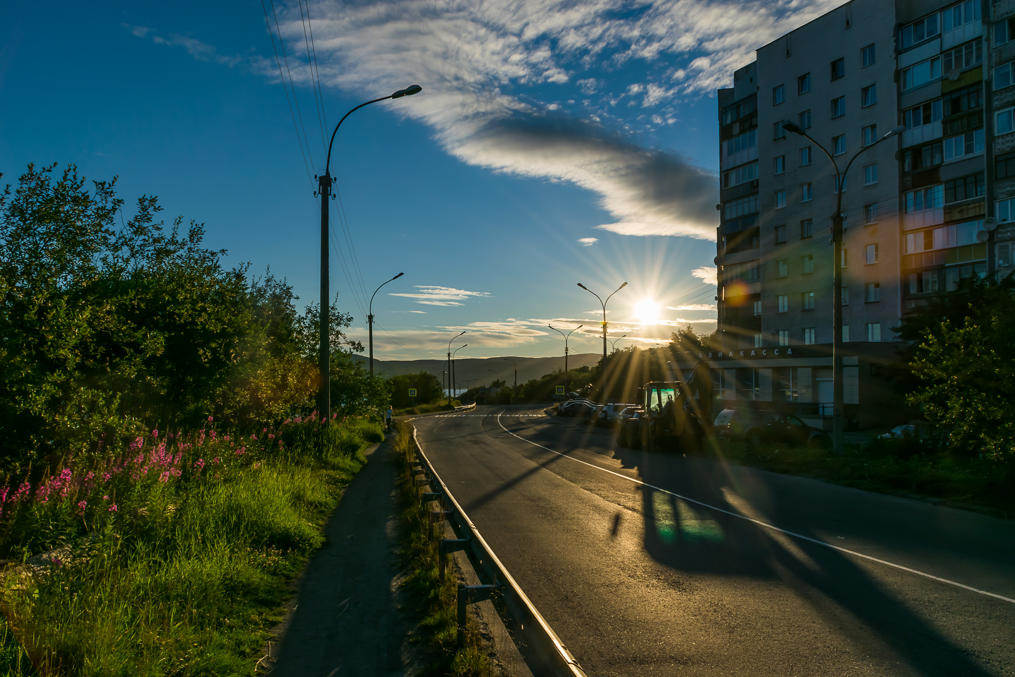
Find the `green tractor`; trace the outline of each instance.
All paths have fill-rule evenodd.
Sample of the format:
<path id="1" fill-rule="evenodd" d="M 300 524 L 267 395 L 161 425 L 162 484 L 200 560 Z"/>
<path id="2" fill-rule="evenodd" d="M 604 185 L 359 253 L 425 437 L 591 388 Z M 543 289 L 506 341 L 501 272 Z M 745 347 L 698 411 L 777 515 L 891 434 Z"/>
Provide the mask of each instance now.
<path id="1" fill-rule="evenodd" d="M 710 429 L 710 411 L 704 411 L 710 403 L 710 396 L 701 397 L 694 384 L 681 381 L 652 381 L 639 388 L 641 409 L 637 417 L 625 421 L 622 443 L 650 450 L 671 450 L 685 452 L 695 452 L 700 450 L 704 439 Z"/>

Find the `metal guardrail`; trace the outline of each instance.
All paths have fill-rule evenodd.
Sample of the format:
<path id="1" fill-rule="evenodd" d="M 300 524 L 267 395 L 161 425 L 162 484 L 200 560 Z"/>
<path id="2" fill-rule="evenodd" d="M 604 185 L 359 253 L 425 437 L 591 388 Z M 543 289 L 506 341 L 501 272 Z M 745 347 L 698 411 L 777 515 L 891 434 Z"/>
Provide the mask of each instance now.
<path id="1" fill-rule="evenodd" d="M 423 500 L 437 500 L 443 508 L 430 514 L 434 521 L 448 520 L 457 538 L 442 540 L 440 544 L 441 570 L 443 575 L 446 554 L 460 550 L 467 555 L 482 585 L 474 586 L 458 585 L 459 642 L 464 638 L 465 611 L 466 604 L 492 598 L 506 626 L 511 629 L 520 652 L 537 675 L 548 674 L 585 677 L 584 672 L 574 657 L 525 594 L 490 547 L 438 474 L 424 452 L 413 427 L 412 440 L 420 471 L 427 477 L 431 491 L 423 494 Z"/>

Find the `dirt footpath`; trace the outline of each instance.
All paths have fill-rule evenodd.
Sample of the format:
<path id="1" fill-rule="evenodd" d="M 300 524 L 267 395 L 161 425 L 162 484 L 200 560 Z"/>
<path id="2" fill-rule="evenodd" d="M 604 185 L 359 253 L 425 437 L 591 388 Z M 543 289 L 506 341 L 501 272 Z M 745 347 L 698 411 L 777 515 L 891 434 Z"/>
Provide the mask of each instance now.
<path id="1" fill-rule="evenodd" d="M 397 541 L 396 461 L 392 444 L 389 439 L 368 453 L 368 462 L 352 481 L 326 527 L 327 544 L 310 562 L 300 582 L 295 606 L 276 646 L 270 651 L 274 665 L 271 674 L 276 676 L 403 675 L 410 671 L 402 655 L 402 644 L 408 630 L 398 609 L 395 582 L 398 572 L 395 548 Z"/>

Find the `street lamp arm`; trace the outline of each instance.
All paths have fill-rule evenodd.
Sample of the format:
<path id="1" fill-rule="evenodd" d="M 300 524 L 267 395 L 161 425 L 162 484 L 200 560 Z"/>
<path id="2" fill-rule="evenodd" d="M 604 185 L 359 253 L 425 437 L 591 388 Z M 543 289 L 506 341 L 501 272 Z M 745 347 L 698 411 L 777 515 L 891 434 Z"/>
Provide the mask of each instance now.
<path id="1" fill-rule="evenodd" d="M 333 143 L 338 130 L 347 117 L 357 110 L 368 105 L 389 99 L 399 98 L 403 96 L 412 95 L 421 91 L 421 87 L 414 84 L 404 89 L 398 90 L 391 94 L 364 102 L 351 109 L 342 117 L 332 133 L 329 143 L 325 168 L 324 176 L 329 176 L 330 160 Z"/>
<path id="2" fill-rule="evenodd" d="M 610 298 L 622 289 L 628 285 L 628 281 L 625 281 L 613 292 L 609 295 L 603 305 L 605 306 L 608 302 Z"/>
<path id="3" fill-rule="evenodd" d="M 583 327 L 583 325 L 579 325 L 573 329 L 569 332 L 568 331 L 568 336 L 579 329 Z"/>
<path id="4" fill-rule="evenodd" d="M 371 316 L 373 315 L 372 310 L 372 303 L 376 294 L 382 287 L 400 277 L 405 273 L 401 272 L 399 273 L 383 283 L 376 288 L 371 297 L 369 306 L 369 310 L 368 314 Z"/>
<path id="5" fill-rule="evenodd" d="M 800 127 L 794 123 L 785 120 L 782 125 L 783 129 L 797 135 L 802 136 L 810 141 L 822 151 L 831 162 L 836 173 L 837 177 L 845 174 L 840 172 L 838 165 L 833 155 L 829 152 L 827 148 L 808 134 Z"/>
<path id="6" fill-rule="evenodd" d="M 597 298 L 600 302 L 605 311 L 605 304 L 600 296 L 591 290 L 586 287 L 580 282 L 576 284 L 581 288 L 590 293 Z"/>
<path id="7" fill-rule="evenodd" d="M 871 149 L 883 141 L 894 136 L 899 133 L 902 129 L 901 127 L 896 127 L 883 135 L 869 145 L 859 150 L 848 162 L 842 173 L 842 176 L 846 176 L 851 166 L 856 159 L 865 152 Z"/>

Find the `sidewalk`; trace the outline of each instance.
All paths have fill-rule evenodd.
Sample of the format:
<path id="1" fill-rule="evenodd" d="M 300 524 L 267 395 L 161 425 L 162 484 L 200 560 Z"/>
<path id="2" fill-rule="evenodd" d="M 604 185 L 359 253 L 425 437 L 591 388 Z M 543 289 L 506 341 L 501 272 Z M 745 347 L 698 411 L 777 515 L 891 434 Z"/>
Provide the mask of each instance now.
<path id="1" fill-rule="evenodd" d="M 402 656 L 402 645 L 408 631 L 397 605 L 395 579 L 398 573 L 396 557 L 397 527 L 396 461 L 392 442 L 389 438 L 367 453 L 368 462 L 351 482 L 326 527 L 327 544 L 311 560 L 300 581 L 296 602 L 277 646 L 272 646 L 273 668 L 270 674 L 278 676 L 403 675 L 408 671 Z"/>

